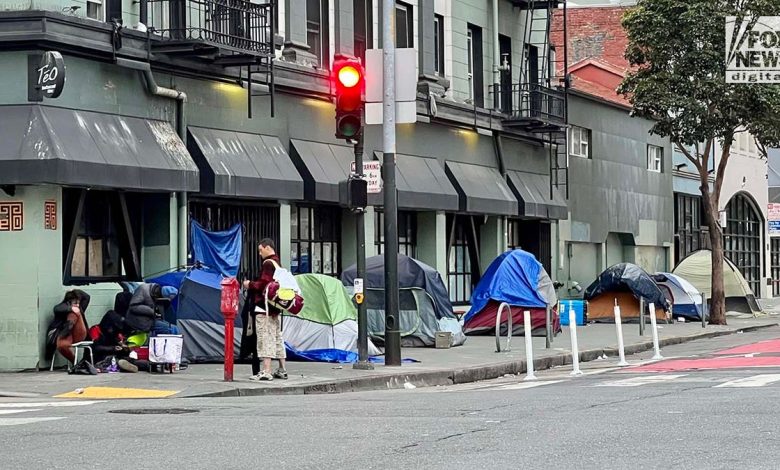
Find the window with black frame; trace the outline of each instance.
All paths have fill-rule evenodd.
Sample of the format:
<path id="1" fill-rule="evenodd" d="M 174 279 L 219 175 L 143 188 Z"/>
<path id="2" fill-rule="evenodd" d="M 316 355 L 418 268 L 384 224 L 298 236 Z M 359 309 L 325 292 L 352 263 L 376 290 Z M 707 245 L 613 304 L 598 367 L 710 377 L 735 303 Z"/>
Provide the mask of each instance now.
<path id="1" fill-rule="evenodd" d="M 680 260 L 692 253 L 700 249 L 709 248 L 709 243 L 708 234 L 701 229 L 704 224 L 700 196 L 681 194 L 679 193 L 675 195 L 675 227 L 676 239 L 676 259 Z"/>
<path id="2" fill-rule="evenodd" d="M 328 21 L 329 15 L 328 0 L 307 0 L 306 4 L 307 36 L 307 41 L 312 53 L 317 57 L 320 68 L 329 69 L 329 32 Z"/>
<path id="3" fill-rule="evenodd" d="M 415 258 L 416 256 L 416 236 L 417 232 L 416 213 L 414 212 L 398 211 L 398 237 L 399 253 Z M 384 217 L 381 211 L 375 212 L 375 246 L 378 254 L 382 254 L 385 240 L 384 235 Z"/>
<path id="4" fill-rule="evenodd" d="M 726 207 L 727 219 L 727 225 L 724 231 L 724 253 L 738 268 L 756 295 L 760 294 L 763 220 L 748 197 L 741 193 L 734 196 Z"/>
<path id="5" fill-rule="evenodd" d="M 355 56 L 361 59 L 365 65 L 365 50 L 373 48 L 373 4 L 372 0 L 355 0 L 354 5 L 354 46 Z"/>
<path id="6" fill-rule="evenodd" d="M 64 285 L 76 285 L 96 282 L 123 281 L 141 281 L 138 242 L 141 216 L 138 210 L 141 204 L 128 207 L 125 194 L 113 191 L 102 191 L 65 188 L 63 192 L 63 259 Z"/>
<path id="7" fill-rule="evenodd" d="M 317 273 L 337 277 L 340 273 L 341 208 L 330 206 L 291 206 L 291 264 L 290 269 L 293 274 L 308 273 Z"/>
<path id="8" fill-rule="evenodd" d="M 441 77 L 445 77 L 444 43 L 444 19 L 442 15 L 435 14 L 434 17 L 434 70 L 437 76 Z"/>
<path id="9" fill-rule="evenodd" d="M 395 23 L 396 45 L 397 48 L 414 48 L 413 6 L 396 0 L 395 9 Z"/>
<path id="10" fill-rule="evenodd" d="M 464 215 L 447 215 L 448 242 L 447 259 L 447 267 L 448 287 L 450 299 L 454 305 L 464 305 L 470 302 L 473 289 L 479 279 L 478 251 L 479 243 L 479 230 L 473 217 Z"/>

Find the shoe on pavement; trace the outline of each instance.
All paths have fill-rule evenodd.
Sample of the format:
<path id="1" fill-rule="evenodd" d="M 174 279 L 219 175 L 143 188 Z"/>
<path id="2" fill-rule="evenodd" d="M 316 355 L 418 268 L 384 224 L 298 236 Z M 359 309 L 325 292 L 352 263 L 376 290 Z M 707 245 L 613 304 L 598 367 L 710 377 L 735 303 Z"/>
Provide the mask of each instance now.
<path id="1" fill-rule="evenodd" d="M 278 379 L 282 379 L 284 380 L 288 379 L 288 374 L 286 370 L 284 369 L 279 368 L 273 373 L 273 377 Z"/>
<path id="2" fill-rule="evenodd" d="M 138 368 L 137 366 L 124 359 L 120 359 L 117 363 L 119 369 L 123 372 L 133 373 L 137 373 L 139 369 Z"/>
<path id="3" fill-rule="evenodd" d="M 274 376 L 267 372 L 263 371 L 258 376 L 258 381 L 272 381 L 274 378 Z"/>

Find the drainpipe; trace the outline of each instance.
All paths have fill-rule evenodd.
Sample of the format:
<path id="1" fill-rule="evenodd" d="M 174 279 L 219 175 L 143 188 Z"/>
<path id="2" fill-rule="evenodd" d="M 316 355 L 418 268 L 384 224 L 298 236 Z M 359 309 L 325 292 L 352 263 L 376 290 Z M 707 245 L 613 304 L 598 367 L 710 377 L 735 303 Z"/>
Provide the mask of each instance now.
<path id="1" fill-rule="evenodd" d="M 149 63 L 117 58 L 115 63 L 121 67 L 139 71 L 147 90 L 150 95 L 176 100 L 176 133 L 186 146 L 187 140 L 186 105 L 188 98 L 185 92 L 169 88 L 158 86 L 153 74 Z M 177 248 L 177 266 L 187 266 L 187 260 L 188 220 L 187 209 L 187 192 L 176 192 L 177 204 L 177 229 L 178 235 Z"/>
<path id="2" fill-rule="evenodd" d="M 501 65 L 500 60 L 499 29 L 499 16 L 498 12 L 499 0 L 492 0 L 493 46 L 493 72 L 494 94 L 494 108 L 499 110 L 500 106 L 499 89 L 500 91 L 500 69 Z"/>

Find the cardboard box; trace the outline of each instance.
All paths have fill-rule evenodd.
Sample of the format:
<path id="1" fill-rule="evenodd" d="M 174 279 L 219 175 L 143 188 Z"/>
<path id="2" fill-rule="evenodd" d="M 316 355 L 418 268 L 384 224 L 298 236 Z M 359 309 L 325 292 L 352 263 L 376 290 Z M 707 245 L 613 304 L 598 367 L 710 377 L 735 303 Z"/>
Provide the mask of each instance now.
<path id="1" fill-rule="evenodd" d="M 435 348 L 440 349 L 449 349 L 452 345 L 452 333 L 448 331 L 446 332 L 436 332 L 435 337 Z"/>

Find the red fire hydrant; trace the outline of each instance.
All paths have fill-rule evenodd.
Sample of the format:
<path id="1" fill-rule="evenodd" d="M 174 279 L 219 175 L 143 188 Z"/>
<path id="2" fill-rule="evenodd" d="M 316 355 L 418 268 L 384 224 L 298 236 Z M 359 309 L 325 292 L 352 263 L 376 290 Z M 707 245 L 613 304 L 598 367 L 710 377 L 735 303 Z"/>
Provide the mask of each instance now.
<path id="1" fill-rule="evenodd" d="M 239 296 L 239 283 L 235 277 L 224 278 L 221 282 L 221 311 L 225 320 L 225 349 L 224 372 L 224 381 L 228 382 L 233 381 L 234 355 L 234 321 L 238 312 Z"/>

